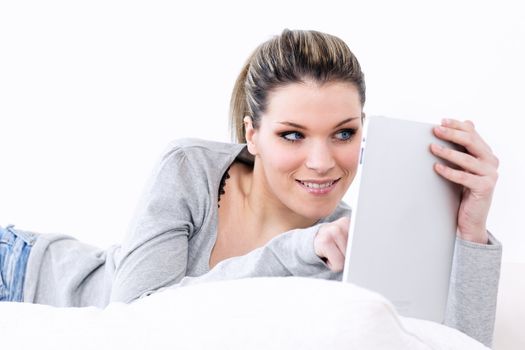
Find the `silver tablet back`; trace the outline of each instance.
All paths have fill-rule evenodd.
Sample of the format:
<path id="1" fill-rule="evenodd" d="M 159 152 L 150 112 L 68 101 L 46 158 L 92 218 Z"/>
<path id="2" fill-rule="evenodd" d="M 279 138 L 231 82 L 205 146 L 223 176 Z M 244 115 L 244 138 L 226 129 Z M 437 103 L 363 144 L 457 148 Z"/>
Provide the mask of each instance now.
<path id="1" fill-rule="evenodd" d="M 350 282 L 378 292 L 391 301 L 401 315 L 443 322 L 445 313 L 457 226 L 457 217 L 462 187 L 439 176 L 432 167 L 435 162 L 448 163 L 431 154 L 429 147 L 432 142 L 451 147 L 451 143 L 443 142 L 433 135 L 431 124 L 382 117 L 367 117 L 364 126 L 360 162 L 354 183 L 356 196 L 350 199 L 352 213 L 343 281 Z"/>

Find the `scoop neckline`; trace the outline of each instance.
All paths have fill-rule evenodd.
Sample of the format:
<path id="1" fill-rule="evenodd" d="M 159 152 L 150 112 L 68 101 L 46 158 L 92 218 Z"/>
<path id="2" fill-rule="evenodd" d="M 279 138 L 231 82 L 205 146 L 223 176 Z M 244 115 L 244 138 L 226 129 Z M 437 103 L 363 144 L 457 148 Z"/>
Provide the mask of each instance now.
<path id="1" fill-rule="evenodd" d="M 206 270 L 205 273 L 209 272 L 212 268 L 210 266 L 210 260 L 213 249 L 216 245 L 218 234 L 217 235 L 218 223 L 218 203 L 219 191 L 221 180 L 228 169 L 236 162 L 243 152 L 247 152 L 247 144 L 234 144 L 237 145 L 241 145 L 237 151 L 233 152 L 231 156 L 225 164 L 220 171 L 220 176 L 214 181 L 213 196 L 213 202 L 211 210 L 211 219 L 213 224 L 211 232 L 210 244 L 206 247 L 205 258 L 205 266 Z M 238 161 L 248 164 L 250 158 L 244 154 L 245 157 Z"/>

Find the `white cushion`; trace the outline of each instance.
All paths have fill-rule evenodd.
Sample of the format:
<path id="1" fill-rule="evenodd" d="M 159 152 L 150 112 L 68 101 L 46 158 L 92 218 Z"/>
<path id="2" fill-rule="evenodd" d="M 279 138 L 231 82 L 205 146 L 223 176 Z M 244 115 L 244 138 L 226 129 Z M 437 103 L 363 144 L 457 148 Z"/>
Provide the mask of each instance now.
<path id="1" fill-rule="evenodd" d="M 204 284 L 165 290 L 127 305 L 118 303 L 112 304 L 103 310 L 94 308 L 55 308 L 43 305 L 0 303 L 0 329 L 2 348 L 33 349 L 260 349 L 401 349 L 405 350 L 428 349 L 487 349 L 482 345 L 456 330 L 431 322 L 399 317 L 390 303 L 380 295 L 350 284 L 331 281 L 293 277 L 257 278 Z"/>

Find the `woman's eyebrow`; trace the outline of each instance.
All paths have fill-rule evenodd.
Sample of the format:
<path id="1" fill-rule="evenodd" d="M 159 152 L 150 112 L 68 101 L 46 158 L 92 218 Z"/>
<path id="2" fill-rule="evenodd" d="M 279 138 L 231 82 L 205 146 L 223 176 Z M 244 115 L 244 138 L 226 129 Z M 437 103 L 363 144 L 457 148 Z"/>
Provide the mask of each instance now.
<path id="1" fill-rule="evenodd" d="M 291 126 L 296 128 L 306 130 L 307 128 L 299 124 L 292 122 L 287 121 L 284 121 L 280 122 L 277 123 L 281 124 Z M 333 127 L 334 129 L 346 123 L 355 119 L 359 119 L 359 117 L 351 117 L 353 118 L 348 118 L 343 120 Z"/>

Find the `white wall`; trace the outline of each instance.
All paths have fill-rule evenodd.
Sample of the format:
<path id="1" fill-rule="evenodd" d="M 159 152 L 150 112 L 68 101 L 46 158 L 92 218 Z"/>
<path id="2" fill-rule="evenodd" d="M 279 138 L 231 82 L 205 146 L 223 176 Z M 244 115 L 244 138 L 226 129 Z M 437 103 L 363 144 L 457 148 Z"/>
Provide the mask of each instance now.
<path id="1" fill-rule="evenodd" d="M 229 96 L 235 79 L 247 55 L 261 42 L 285 28 L 316 29 L 334 34 L 344 39 L 359 58 L 366 75 L 368 89 L 366 113 L 436 122 L 443 117 L 471 119 L 501 160 L 500 177 L 489 220 L 489 228 L 504 244 L 504 260 L 525 261 L 525 238 L 522 220 L 525 209 L 524 119 L 523 86 L 525 79 L 525 28 L 520 1 L 425 2 L 421 1 L 259 1 L 242 5 L 211 1 L 180 5 L 172 1 L 25 1 L 0 2 L 0 225 L 14 224 L 27 230 L 68 233 L 95 245 L 104 246 L 119 242 L 125 232 L 146 179 L 166 144 L 173 138 L 192 136 L 226 141 Z"/>

